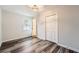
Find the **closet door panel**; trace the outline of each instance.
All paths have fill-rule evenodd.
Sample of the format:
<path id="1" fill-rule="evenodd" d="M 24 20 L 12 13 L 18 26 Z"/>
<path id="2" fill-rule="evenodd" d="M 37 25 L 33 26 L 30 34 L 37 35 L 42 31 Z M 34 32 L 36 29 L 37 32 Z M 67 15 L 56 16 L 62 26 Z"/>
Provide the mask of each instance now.
<path id="1" fill-rule="evenodd" d="M 47 16 L 46 19 L 46 40 L 52 41 L 53 42 L 57 42 L 57 33 L 58 35 L 57 30 L 57 19 L 56 15 L 49 15 L 51 16 Z"/>

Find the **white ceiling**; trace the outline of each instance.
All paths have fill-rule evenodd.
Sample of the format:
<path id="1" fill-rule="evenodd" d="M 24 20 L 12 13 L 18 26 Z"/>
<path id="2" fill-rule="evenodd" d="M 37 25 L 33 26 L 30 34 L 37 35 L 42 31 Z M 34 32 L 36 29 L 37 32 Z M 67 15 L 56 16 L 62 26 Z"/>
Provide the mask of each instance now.
<path id="1" fill-rule="evenodd" d="M 32 16 L 36 16 L 37 13 L 33 12 L 31 8 L 29 6 L 25 5 L 1 5 L 0 8 L 1 8 L 5 10 L 14 12 L 24 15 L 34 17 Z"/>
<path id="2" fill-rule="evenodd" d="M 1 8 L 5 10 L 18 13 L 26 16 L 30 16 L 33 17 L 37 15 L 39 13 L 34 12 L 28 5 L 0 5 L 0 9 Z M 39 12 L 42 12 L 49 9 L 53 9 L 57 7 L 58 6 L 52 5 L 43 5 L 43 8 L 39 8 L 42 10 Z"/>

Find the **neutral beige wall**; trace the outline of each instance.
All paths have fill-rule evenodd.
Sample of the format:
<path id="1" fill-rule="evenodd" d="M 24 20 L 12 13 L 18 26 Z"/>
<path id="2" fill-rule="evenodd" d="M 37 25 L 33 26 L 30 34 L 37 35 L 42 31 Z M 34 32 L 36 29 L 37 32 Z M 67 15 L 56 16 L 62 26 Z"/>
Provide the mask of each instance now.
<path id="1" fill-rule="evenodd" d="M 3 28 L 3 41 L 9 41 L 9 40 L 13 40 L 14 39 L 24 38 L 25 37 L 31 36 L 32 34 L 31 32 L 33 31 L 31 30 L 32 28 L 29 31 L 26 31 L 23 29 L 25 24 L 25 22 L 24 22 L 25 20 L 30 20 L 29 25 L 33 25 L 31 23 L 32 22 L 32 19 L 30 17 L 24 16 L 25 15 L 17 14 L 17 13 L 9 12 L 10 11 L 2 10 L 2 19 L 4 20 L 2 22 L 3 22 L 2 28 Z M 30 19 L 31 19 L 31 20 Z"/>
<path id="2" fill-rule="evenodd" d="M 40 15 L 38 23 L 38 37 L 42 39 L 45 39 L 45 26 L 44 28 L 45 24 L 45 21 L 44 23 L 45 17 L 45 13 L 50 10 L 54 11 L 52 12 L 57 12 L 58 18 L 58 44 L 59 44 L 70 49 L 74 50 L 79 52 L 79 45 L 78 47 L 79 43 L 79 6 L 52 6 L 50 7 L 46 7 L 48 8 L 44 10 Z"/>

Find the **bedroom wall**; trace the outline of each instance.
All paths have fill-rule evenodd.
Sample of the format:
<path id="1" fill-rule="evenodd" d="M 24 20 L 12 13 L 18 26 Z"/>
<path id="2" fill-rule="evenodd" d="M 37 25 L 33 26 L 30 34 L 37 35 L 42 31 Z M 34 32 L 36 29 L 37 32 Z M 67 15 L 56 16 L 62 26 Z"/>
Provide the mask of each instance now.
<path id="1" fill-rule="evenodd" d="M 43 12 L 39 14 L 37 18 L 37 37 L 41 39 L 45 40 L 45 19 L 44 15 L 45 17 L 44 12 Z"/>
<path id="2" fill-rule="evenodd" d="M 31 27 L 30 28 L 29 30 L 25 30 L 27 29 L 23 27 L 25 27 L 25 20 L 29 20 L 28 24 L 30 24 L 30 27 L 32 25 L 31 22 L 32 22 L 32 18 L 27 16 L 16 13 L 11 12 L 4 10 L 2 10 L 2 17 L 3 21 L 1 22 L 3 23 L 2 26 L 3 31 L 2 35 L 3 33 L 2 37 L 3 35 L 2 39 L 3 37 L 3 42 L 16 39 L 27 37 L 31 36 L 32 35 L 31 31 L 32 33 Z"/>
<path id="3" fill-rule="evenodd" d="M 79 52 L 79 45 L 78 47 L 79 43 L 79 6 L 61 6 L 58 10 L 58 19 L 59 27 L 58 25 L 59 29 L 58 27 L 59 33 L 59 44 L 64 46 L 68 48 Z"/>
<path id="4" fill-rule="evenodd" d="M 48 11 L 52 11 L 57 13 L 58 17 L 58 44 L 65 47 L 79 52 L 79 45 L 78 47 L 79 43 L 79 6 L 50 6 L 46 7 L 46 9 L 42 12 L 40 14 L 38 24 L 38 37 L 42 39 L 45 39 L 45 29 L 44 25 L 45 27 L 45 21 L 44 23 L 46 12 Z"/>

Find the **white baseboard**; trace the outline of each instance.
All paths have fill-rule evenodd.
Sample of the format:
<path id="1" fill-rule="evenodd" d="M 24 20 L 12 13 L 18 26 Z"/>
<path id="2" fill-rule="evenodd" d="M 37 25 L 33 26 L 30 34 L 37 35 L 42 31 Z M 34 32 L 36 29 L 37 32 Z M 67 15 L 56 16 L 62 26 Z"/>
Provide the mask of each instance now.
<path id="1" fill-rule="evenodd" d="M 44 40 L 45 40 L 45 39 L 37 36 L 37 38 Z"/>
<path id="2" fill-rule="evenodd" d="M 57 42 L 58 45 L 64 47 L 68 49 L 70 49 L 74 51 L 79 52 L 79 49 L 78 49 L 71 47 L 58 43 Z"/>
<path id="3" fill-rule="evenodd" d="M 1 42 L 5 42 L 15 40 L 24 38 L 28 38 L 26 37 L 17 37 L 19 38 L 9 39 Z M 32 36 L 27 36 L 30 37 Z"/>

